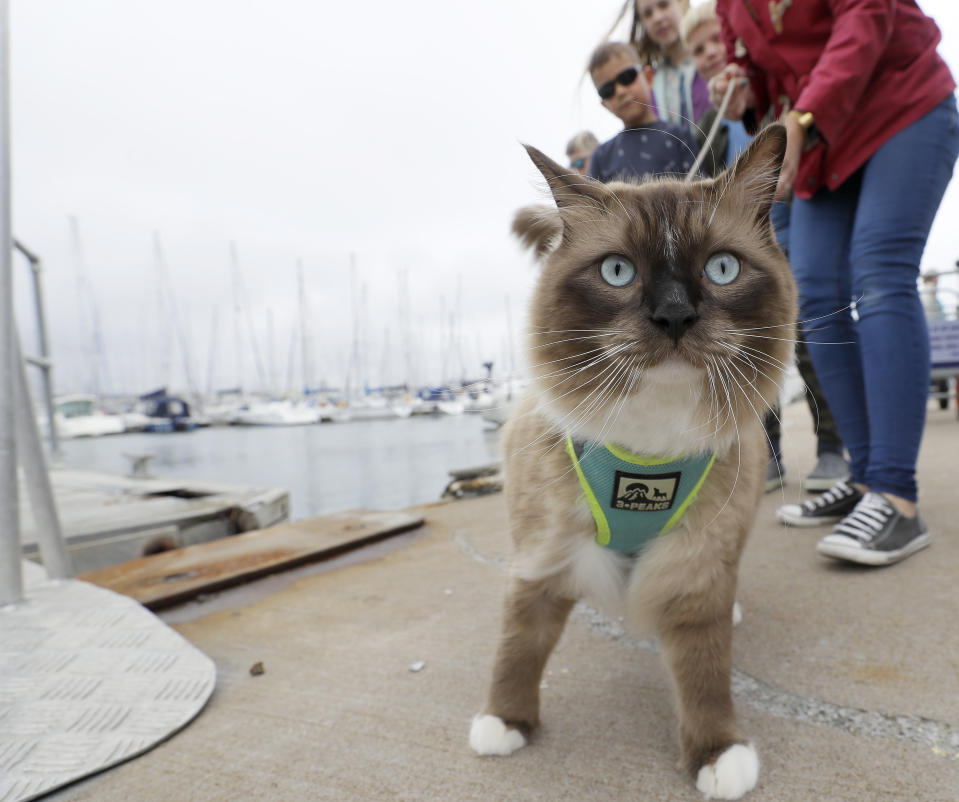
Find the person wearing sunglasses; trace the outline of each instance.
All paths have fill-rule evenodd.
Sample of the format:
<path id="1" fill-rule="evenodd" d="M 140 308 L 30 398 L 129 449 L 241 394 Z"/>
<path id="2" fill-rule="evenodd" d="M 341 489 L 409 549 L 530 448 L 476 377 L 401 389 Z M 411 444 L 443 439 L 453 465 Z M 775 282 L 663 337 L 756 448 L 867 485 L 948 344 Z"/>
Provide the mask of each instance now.
<path id="1" fill-rule="evenodd" d="M 589 175 L 602 181 L 637 179 L 648 175 L 686 174 L 698 154 L 692 136 L 687 125 L 662 121 L 658 117 L 651 103 L 650 88 L 639 62 L 638 52 L 632 44 L 621 42 L 607 42 L 596 48 L 590 58 L 588 69 L 603 106 L 623 122 L 624 130 L 597 148 L 591 156 Z"/>
<path id="2" fill-rule="evenodd" d="M 583 175 L 588 175 L 591 155 L 599 145 L 599 141 L 591 131 L 585 130 L 578 133 L 567 143 L 566 152 L 572 170 Z"/>

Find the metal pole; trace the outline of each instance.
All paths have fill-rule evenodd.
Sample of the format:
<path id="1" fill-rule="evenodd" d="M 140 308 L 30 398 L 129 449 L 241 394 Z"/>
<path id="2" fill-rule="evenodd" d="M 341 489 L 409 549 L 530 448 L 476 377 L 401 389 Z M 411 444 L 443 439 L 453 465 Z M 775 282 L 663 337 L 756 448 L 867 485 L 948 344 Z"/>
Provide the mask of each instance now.
<path id="1" fill-rule="evenodd" d="M 12 297 L 12 246 L 10 192 L 9 89 L 9 9 L 7 0 L 0 0 L 0 605 L 15 603 L 23 598 L 16 446 L 15 441 L 14 325 Z"/>
<path id="2" fill-rule="evenodd" d="M 14 356 L 17 362 L 14 372 L 15 392 L 15 426 L 18 458 L 23 469 L 35 525 L 37 542 L 39 546 L 43 564 L 50 578 L 66 578 L 73 574 L 72 561 L 66 549 L 52 488 L 38 431 L 31 411 L 33 407 L 28 388 L 26 374 L 18 339 L 14 337 Z"/>
<path id="3" fill-rule="evenodd" d="M 40 352 L 40 365 L 42 373 L 44 400 L 48 421 L 51 453 L 55 455 L 59 454 L 59 444 L 54 417 L 52 362 L 50 358 L 49 343 L 46 326 L 41 276 L 42 270 L 41 260 L 21 243 L 14 238 L 13 245 L 29 261 L 34 287 L 34 298 L 37 321 Z"/>

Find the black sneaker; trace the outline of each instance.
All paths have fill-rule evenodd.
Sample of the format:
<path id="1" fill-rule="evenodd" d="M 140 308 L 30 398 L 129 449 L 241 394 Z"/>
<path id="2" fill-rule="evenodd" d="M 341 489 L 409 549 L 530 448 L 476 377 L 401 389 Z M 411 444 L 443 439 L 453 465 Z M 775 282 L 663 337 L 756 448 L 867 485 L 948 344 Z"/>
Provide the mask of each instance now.
<path id="1" fill-rule="evenodd" d="M 777 512 L 777 517 L 783 524 L 805 527 L 833 523 L 841 520 L 852 512 L 857 503 L 862 499 L 862 494 L 854 487 L 842 480 L 820 495 L 804 502 L 800 505 L 790 504 L 781 506 Z"/>
<path id="2" fill-rule="evenodd" d="M 927 528 L 919 516 L 907 517 L 898 512 L 886 498 L 877 493 L 866 493 L 854 510 L 835 527 L 834 531 L 819 541 L 816 551 L 826 556 L 872 566 L 888 565 L 899 561 L 929 545 L 930 536 Z"/>

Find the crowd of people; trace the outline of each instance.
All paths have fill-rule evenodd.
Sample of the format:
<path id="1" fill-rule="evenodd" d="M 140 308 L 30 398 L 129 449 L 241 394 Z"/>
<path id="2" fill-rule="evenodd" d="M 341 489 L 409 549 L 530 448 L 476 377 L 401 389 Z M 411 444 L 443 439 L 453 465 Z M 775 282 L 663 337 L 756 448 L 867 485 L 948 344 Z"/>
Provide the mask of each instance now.
<path id="1" fill-rule="evenodd" d="M 801 294 L 797 360 L 816 429 L 818 463 L 804 481 L 805 489 L 820 492 L 802 504 L 784 504 L 776 514 L 785 525 L 834 527 L 816 546 L 827 557 L 869 565 L 887 565 L 905 558 L 929 544 L 929 532 L 918 512 L 916 469 L 929 389 L 929 338 L 917 285 L 921 255 L 959 152 L 959 124 L 953 75 L 935 49 L 942 34 L 913 0 L 809 0 L 803 3 L 709 0 L 690 8 L 688 0 L 627 0 L 614 28 L 626 17 L 629 34 L 625 41 L 605 41 L 594 50 L 586 67 L 603 106 L 622 122 L 623 130 L 602 144 L 588 130 L 575 135 L 566 148 L 571 169 L 603 181 L 689 172 L 729 90 L 725 114 L 699 170 L 710 177 L 729 166 L 762 126 L 776 120 L 786 125 L 787 147 L 771 218 L 780 244 L 789 259 Z M 771 410 L 765 422 L 770 449 L 766 489 L 778 489 L 785 481 L 777 410 Z"/>

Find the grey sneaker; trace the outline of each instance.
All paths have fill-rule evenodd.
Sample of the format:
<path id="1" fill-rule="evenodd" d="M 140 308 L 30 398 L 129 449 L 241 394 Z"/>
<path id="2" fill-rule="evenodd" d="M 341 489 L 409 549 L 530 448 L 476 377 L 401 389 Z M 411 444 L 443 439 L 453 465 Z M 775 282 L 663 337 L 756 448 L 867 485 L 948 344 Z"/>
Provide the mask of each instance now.
<path id="1" fill-rule="evenodd" d="M 902 515 L 881 494 L 869 492 L 864 495 L 853 511 L 836 526 L 833 532 L 820 540 L 816 548 L 818 553 L 837 559 L 873 566 L 888 565 L 899 561 L 929 545 L 930 535 L 922 519 L 917 515 L 911 518 Z"/>
<path id="2" fill-rule="evenodd" d="M 814 526 L 838 522 L 851 513 L 862 497 L 861 492 L 847 482 L 838 482 L 833 487 L 821 494 L 798 505 L 792 504 L 783 505 L 777 511 L 777 518 L 784 524 L 803 527 Z"/>
<path id="3" fill-rule="evenodd" d="M 849 466 L 845 459 L 839 454 L 827 451 L 820 456 L 814 469 L 805 479 L 803 484 L 807 491 L 824 491 L 829 489 L 839 482 L 847 482 L 850 478 L 851 474 Z"/>
<path id="4" fill-rule="evenodd" d="M 786 484 L 785 477 L 785 469 L 781 462 L 778 462 L 774 457 L 770 457 L 767 466 L 765 484 L 765 492 L 767 493 L 781 488 Z"/>

